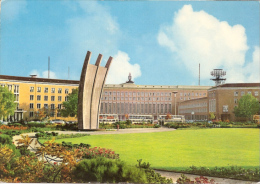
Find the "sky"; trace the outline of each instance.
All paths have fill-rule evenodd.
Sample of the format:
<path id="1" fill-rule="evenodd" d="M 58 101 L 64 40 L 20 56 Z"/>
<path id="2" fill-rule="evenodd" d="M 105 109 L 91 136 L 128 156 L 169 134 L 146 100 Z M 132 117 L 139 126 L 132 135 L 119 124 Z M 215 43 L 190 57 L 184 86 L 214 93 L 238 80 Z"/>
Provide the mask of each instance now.
<path id="1" fill-rule="evenodd" d="M 88 50 L 92 52 L 90 64 L 94 64 L 99 54 L 103 55 L 101 66 L 105 65 L 110 55 L 113 59 L 106 81 L 107 84 L 118 84 L 126 82 L 130 72 L 136 84 L 145 85 L 199 85 L 199 63 L 200 65 L 200 85 L 210 86 L 214 85 L 210 72 L 214 69 L 222 69 L 226 71 L 226 83 L 251 82 L 260 82 L 259 17 L 260 4 L 256 1 L 131 1 L 102 1 L 60 0 L 50 1 L 42 0 L 3 0 L 1 4 L 1 44 L 0 75 L 27 76 L 34 74 L 43 78 L 48 78 L 48 57 L 50 57 L 51 78 L 79 80 L 85 56 Z"/>

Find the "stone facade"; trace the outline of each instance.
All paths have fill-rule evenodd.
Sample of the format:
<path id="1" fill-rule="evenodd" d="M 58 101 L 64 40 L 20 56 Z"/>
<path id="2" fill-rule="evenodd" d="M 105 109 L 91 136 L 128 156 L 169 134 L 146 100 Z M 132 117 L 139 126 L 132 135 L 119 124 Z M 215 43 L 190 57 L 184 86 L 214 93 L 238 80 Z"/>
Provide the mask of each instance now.
<path id="1" fill-rule="evenodd" d="M 183 115 L 185 116 L 185 120 L 204 121 L 207 121 L 208 117 L 208 99 L 207 97 L 203 97 L 203 98 L 194 99 L 185 101 L 180 103 L 178 107 L 179 109 L 179 114 Z"/>
<path id="2" fill-rule="evenodd" d="M 238 105 L 238 101 L 243 95 L 247 94 L 251 94 L 259 100 L 260 88 L 260 83 L 229 83 L 214 87 L 208 90 L 208 104 L 209 109 L 208 112 L 213 112 L 215 115 L 217 120 L 221 120 L 223 121 L 227 120 L 232 121 L 240 121 L 235 116 L 233 112 L 234 111 L 234 107 Z"/>

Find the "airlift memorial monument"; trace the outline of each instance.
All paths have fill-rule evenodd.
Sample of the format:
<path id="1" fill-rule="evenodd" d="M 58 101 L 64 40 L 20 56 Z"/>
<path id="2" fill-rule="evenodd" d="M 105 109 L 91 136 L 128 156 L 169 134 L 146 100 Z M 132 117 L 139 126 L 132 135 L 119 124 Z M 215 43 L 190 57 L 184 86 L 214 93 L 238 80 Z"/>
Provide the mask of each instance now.
<path id="1" fill-rule="evenodd" d="M 95 65 L 93 65 L 89 63 L 91 56 L 91 52 L 88 51 L 86 56 L 85 59 L 81 74 L 78 97 L 78 128 L 82 130 L 91 129 L 98 129 L 99 127 L 99 110 L 101 101 L 101 97 L 107 74 L 111 63 L 113 58 L 109 56 L 109 58 L 105 66 L 105 67 L 100 66 L 101 60 L 102 60 L 102 56 L 100 53 L 96 61 Z"/>

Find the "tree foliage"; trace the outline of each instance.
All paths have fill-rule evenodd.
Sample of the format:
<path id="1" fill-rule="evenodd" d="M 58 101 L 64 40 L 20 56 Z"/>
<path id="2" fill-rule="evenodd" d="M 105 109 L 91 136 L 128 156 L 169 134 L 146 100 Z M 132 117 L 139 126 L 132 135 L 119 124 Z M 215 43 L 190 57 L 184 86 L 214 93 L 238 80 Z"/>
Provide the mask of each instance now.
<path id="1" fill-rule="evenodd" d="M 247 94 L 240 98 L 240 100 L 238 102 L 238 107 L 237 105 L 234 109 L 234 113 L 236 117 L 242 117 L 250 119 L 251 117 L 259 112 L 259 103 L 257 99 L 258 98 L 256 98 L 250 94 Z"/>
<path id="2" fill-rule="evenodd" d="M 0 86 L 0 117 L 3 116 L 3 117 L 7 117 L 9 115 L 13 115 L 16 107 L 14 94 L 13 93 L 9 91 L 7 87 L 4 87 Z"/>
<path id="3" fill-rule="evenodd" d="M 215 114 L 213 112 L 209 112 L 209 119 L 213 120 L 214 118 L 215 120 Z"/>
<path id="4" fill-rule="evenodd" d="M 71 92 L 68 96 L 68 101 L 65 101 L 62 103 L 63 109 L 60 110 L 62 116 L 65 117 L 69 117 L 67 116 L 74 117 L 77 115 L 78 96 L 78 88 L 75 89 L 72 89 L 72 94 Z"/>

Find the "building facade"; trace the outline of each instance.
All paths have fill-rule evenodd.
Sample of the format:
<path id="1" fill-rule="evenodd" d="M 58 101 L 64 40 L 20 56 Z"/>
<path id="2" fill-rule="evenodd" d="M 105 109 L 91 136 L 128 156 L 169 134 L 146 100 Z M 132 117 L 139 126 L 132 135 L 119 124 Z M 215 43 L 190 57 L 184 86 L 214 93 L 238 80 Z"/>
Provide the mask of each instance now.
<path id="1" fill-rule="evenodd" d="M 62 108 L 62 102 L 67 100 L 67 95 L 73 91 L 71 90 L 78 87 L 78 81 L 68 80 L 51 79 L 41 78 L 36 78 L 35 76 L 29 77 L 24 77 L 8 76 L 0 75 L 0 86 L 7 86 L 10 91 L 14 93 L 15 97 L 15 103 L 18 104 L 13 117 L 8 117 L 7 120 L 12 121 L 18 121 L 22 119 L 27 121 L 31 120 L 38 119 L 38 113 L 40 109 L 45 108 L 50 110 L 50 119 L 54 119 L 61 118 L 60 114 L 58 110 Z M 75 118 L 69 117 L 67 118 L 62 118 L 67 121 L 75 120 Z"/>
<path id="2" fill-rule="evenodd" d="M 229 83 L 214 87 L 208 90 L 208 112 L 213 112 L 215 115 L 217 120 L 221 120 L 223 121 L 227 120 L 234 121 L 238 120 L 235 116 L 233 112 L 234 111 L 234 107 L 238 105 L 238 101 L 242 96 L 246 94 L 250 94 L 255 97 L 259 100 L 260 87 L 260 83 Z"/>
<path id="3" fill-rule="evenodd" d="M 208 119 L 208 98 L 206 97 L 202 97 L 204 98 L 200 98 L 188 100 L 180 103 L 178 107 L 179 109 L 179 113 L 185 116 L 185 120 L 200 121 L 207 121 Z"/>
<path id="4" fill-rule="evenodd" d="M 207 97 L 207 91 L 212 87 L 208 86 L 184 86 L 176 85 L 178 86 L 155 85 L 138 85 L 131 81 L 132 82 L 127 81 L 126 83 L 120 84 L 105 84 L 102 95 L 100 108 L 100 114 L 117 114 L 119 120 L 125 120 L 125 115 L 152 115 L 154 120 L 158 119 L 159 115 L 165 115 L 168 113 L 175 115 L 175 107 L 176 109 L 176 115 L 178 115 L 178 105 L 183 101 L 205 97 Z M 0 75 L 0 85 L 7 86 L 13 92 L 16 97 L 17 109 L 14 117 L 9 117 L 14 121 L 22 119 L 29 121 L 30 120 L 37 119 L 37 112 L 43 107 L 49 108 L 53 111 L 49 119 L 63 119 L 67 121 L 75 121 L 77 118 L 69 117 L 67 118 L 61 117 L 58 110 L 62 108 L 62 102 L 67 100 L 67 95 L 72 92 L 72 89 L 79 87 L 79 81 L 73 80 L 67 80 L 51 79 L 32 77 L 23 77 Z"/>

